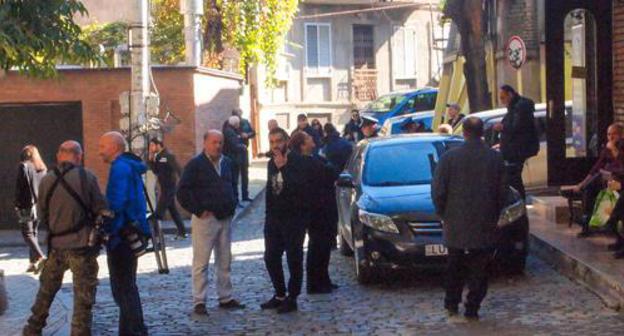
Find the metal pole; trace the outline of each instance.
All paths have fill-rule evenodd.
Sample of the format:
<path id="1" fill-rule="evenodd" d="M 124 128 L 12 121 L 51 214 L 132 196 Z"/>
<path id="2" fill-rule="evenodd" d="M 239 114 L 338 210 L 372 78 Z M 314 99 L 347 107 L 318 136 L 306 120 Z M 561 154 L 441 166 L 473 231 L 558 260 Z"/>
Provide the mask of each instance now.
<path id="1" fill-rule="evenodd" d="M 149 51 L 149 37 L 148 33 L 149 11 L 148 0 L 134 0 L 133 4 L 132 13 L 129 24 L 129 48 L 131 56 L 131 79 L 130 102 L 130 124 L 131 128 L 135 128 L 145 124 L 147 120 L 146 115 L 146 98 L 149 93 L 149 62 L 150 58 Z M 129 145 L 135 152 L 139 153 L 143 151 L 146 145 L 144 137 L 136 137 Z M 130 128 L 130 134 L 134 133 Z"/>
<path id="2" fill-rule="evenodd" d="M 180 11 L 184 18 L 185 54 L 185 60 L 187 65 L 194 66 L 200 66 L 202 59 L 202 41 L 201 18 L 204 13 L 204 4 L 203 0 L 180 0 Z"/>

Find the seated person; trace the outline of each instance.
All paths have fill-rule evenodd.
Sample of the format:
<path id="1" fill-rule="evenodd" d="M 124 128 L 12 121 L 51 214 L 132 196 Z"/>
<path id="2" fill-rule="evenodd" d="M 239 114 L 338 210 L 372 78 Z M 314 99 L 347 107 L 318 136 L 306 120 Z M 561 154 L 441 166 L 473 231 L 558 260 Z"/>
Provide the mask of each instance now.
<path id="1" fill-rule="evenodd" d="M 606 188 L 608 181 L 614 176 L 624 175 L 624 143 L 621 141 L 624 129 L 622 125 L 615 123 L 609 126 L 607 133 L 608 142 L 601 152 L 598 160 L 589 173 L 579 184 L 562 188 L 562 195 L 568 197 L 573 193 L 582 193 L 583 199 L 585 205 L 584 212 L 585 217 L 582 222 L 583 230 L 578 236 L 586 238 L 589 234 L 589 219 L 594 208 L 596 198 L 600 191 Z"/>
<path id="2" fill-rule="evenodd" d="M 423 121 L 417 121 L 410 117 L 409 117 L 402 122 L 401 127 L 402 133 L 406 134 L 410 134 L 427 132 L 427 130 L 426 126 Z"/>

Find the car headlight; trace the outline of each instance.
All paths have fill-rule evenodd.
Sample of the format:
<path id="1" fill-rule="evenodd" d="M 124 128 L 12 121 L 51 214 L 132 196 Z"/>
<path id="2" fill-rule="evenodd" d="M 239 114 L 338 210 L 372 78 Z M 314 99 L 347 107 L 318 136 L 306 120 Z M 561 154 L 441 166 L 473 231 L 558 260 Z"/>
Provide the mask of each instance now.
<path id="1" fill-rule="evenodd" d="M 385 232 L 394 233 L 400 233 L 397 227 L 391 218 L 385 215 L 367 212 L 360 209 L 359 212 L 359 218 L 360 222 L 376 230 Z"/>
<path id="2" fill-rule="evenodd" d="M 522 200 L 518 200 L 518 201 L 504 208 L 501 212 L 498 222 L 498 227 L 504 227 L 514 222 L 526 214 L 526 208 L 525 204 Z"/>

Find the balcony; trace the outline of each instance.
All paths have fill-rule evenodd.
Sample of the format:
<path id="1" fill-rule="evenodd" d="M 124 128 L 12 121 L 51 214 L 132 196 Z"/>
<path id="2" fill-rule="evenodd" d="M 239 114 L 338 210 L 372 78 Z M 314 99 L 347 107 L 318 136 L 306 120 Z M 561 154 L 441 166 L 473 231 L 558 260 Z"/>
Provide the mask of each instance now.
<path id="1" fill-rule="evenodd" d="M 361 102 L 371 101 L 377 99 L 377 81 L 378 71 L 375 69 L 365 69 L 357 69 L 353 70 L 352 75 L 352 96 L 353 100 Z"/>

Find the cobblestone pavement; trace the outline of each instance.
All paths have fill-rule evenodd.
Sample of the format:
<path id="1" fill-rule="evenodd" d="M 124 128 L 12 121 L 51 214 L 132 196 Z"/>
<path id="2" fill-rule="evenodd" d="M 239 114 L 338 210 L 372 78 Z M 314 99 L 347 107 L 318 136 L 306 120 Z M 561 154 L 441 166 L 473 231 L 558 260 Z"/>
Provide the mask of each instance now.
<path id="1" fill-rule="evenodd" d="M 494 279 L 489 296 L 484 303 L 481 323 L 466 323 L 461 319 L 449 320 L 441 308 L 443 295 L 441 276 L 440 272 L 397 272 L 383 284 L 367 287 L 355 284 L 352 259 L 335 253 L 332 257 L 331 272 L 333 279 L 340 287 L 334 294 L 310 296 L 303 294 L 300 298 L 300 312 L 284 316 L 260 310 L 258 304 L 271 296 L 271 287 L 262 259 L 263 247 L 262 232 L 263 208 L 260 204 L 236 223 L 234 231 L 232 274 L 236 297 L 248 306 L 245 310 L 231 312 L 219 310 L 215 299 L 209 302 L 209 317 L 198 317 L 191 314 L 191 293 L 190 270 L 191 257 L 190 240 L 171 242 L 168 253 L 172 274 L 158 275 L 153 255 L 141 257 L 139 268 L 139 284 L 147 324 L 152 335 L 227 335 L 303 334 L 326 335 L 356 334 L 407 335 L 620 335 L 624 327 L 624 315 L 604 307 L 598 298 L 580 286 L 561 276 L 540 260 L 531 257 L 527 274 L 523 277 Z M 23 323 L 36 288 L 35 278 L 22 274 L 26 259 L 26 250 L 22 248 L 0 248 L 0 268 L 5 269 L 12 304 L 8 315 L 0 318 L 0 335 L 11 335 L 18 332 Z M 94 309 L 95 320 L 94 331 L 95 335 L 112 335 L 116 333 L 117 310 L 112 300 L 104 254 L 99 259 L 101 264 L 97 303 Z M 62 327 L 71 305 L 71 275 L 67 274 L 60 299 L 53 307 L 56 311 L 52 325 L 45 331 L 46 335 L 66 335 L 68 330 Z"/>

